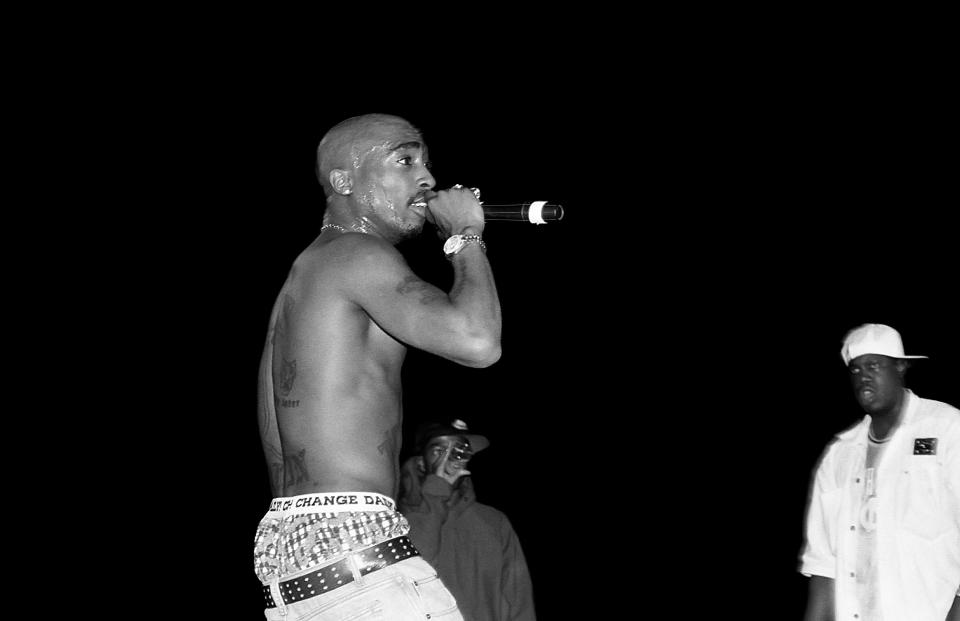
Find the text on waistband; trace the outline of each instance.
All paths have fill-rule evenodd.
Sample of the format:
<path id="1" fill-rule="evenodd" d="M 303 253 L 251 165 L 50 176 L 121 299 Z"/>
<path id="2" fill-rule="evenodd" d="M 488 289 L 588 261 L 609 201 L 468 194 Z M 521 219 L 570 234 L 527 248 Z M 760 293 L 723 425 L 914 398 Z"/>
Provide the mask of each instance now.
<path id="1" fill-rule="evenodd" d="M 283 499 L 276 499 L 271 502 L 269 511 L 286 511 L 292 509 L 301 509 L 319 507 L 344 507 L 355 506 L 372 507 L 381 506 L 390 510 L 394 510 L 394 502 L 380 495 L 354 494 L 315 494 L 298 497 Z"/>

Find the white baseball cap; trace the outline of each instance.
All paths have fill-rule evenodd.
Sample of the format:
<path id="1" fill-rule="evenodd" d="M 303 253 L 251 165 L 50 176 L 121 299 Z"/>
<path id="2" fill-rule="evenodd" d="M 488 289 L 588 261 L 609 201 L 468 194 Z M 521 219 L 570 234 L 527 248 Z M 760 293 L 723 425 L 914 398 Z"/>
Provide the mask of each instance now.
<path id="1" fill-rule="evenodd" d="M 849 365 L 851 360 L 865 354 L 877 354 L 902 359 L 924 359 L 928 356 L 905 355 L 901 337 L 899 333 L 893 328 L 882 324 L 864 324 L 849 331 L 844 339 L 841 355 L 845 365 Z"/>

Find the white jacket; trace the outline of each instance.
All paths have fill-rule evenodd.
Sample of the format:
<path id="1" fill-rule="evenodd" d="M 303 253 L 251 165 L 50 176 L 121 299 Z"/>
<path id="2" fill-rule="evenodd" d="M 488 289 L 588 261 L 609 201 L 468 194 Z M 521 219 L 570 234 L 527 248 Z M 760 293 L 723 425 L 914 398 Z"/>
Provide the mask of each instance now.
<path id="1" fill-rule="evenodd" d="M 905 414 L 884 452 L 877 470 L 877 557 L 880 588 L 879 605 L 886 621 L 943 621 L 956 596 L 960 596 L 960 411 L 947 404 L 919 398 L 908 390 Z M 857 621 L 859 613 L 855 587 L 857 536 L 857 518 L 863 493 L 867 438 L 871 417 L 867 415 L 860 423 L 841 433 L 829 444 L 815 474 L 806 521 L 806 544 L 802 554 L 800 571 L 805 574 L 834 578 L 837 620 Z M 936 440 L 935 454 L 931 454 L 931 438 Z"/>

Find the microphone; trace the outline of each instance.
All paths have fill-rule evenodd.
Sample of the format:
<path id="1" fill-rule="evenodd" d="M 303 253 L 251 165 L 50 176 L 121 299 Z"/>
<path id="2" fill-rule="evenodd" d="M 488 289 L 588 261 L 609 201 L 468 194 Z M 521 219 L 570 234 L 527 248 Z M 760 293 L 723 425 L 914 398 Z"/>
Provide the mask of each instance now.
<path id="1" fill-rule="evenodd" d="M 481 203 L 485 221 L 522 221 L 540 225 L 548 222 L 561 220 L 563 216 L 563 207 L 558 204 L 550 204 L 545 201 L 535 201 L 528 203 L 522 203 L 497 205 Z"/>

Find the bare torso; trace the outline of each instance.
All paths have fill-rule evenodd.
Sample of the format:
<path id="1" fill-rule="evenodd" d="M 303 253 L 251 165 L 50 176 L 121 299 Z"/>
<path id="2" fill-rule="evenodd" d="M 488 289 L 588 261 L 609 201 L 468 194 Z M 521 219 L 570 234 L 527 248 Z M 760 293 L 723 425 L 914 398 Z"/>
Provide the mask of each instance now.
<path id="1" fill-rule="evenodd" d="M 274 497 L 333 491 L 370 491 L 396 498 L 402 415 L 401 368 L 407 348 L 381 329 L 358 304 L 348 298 L 345 278 L 357 276 L 343 265 L 352 260 L 348 243 L 317 241 L 297 258 L 274 306 L 260 368 L 259 391 L 259 423 Z"/>

